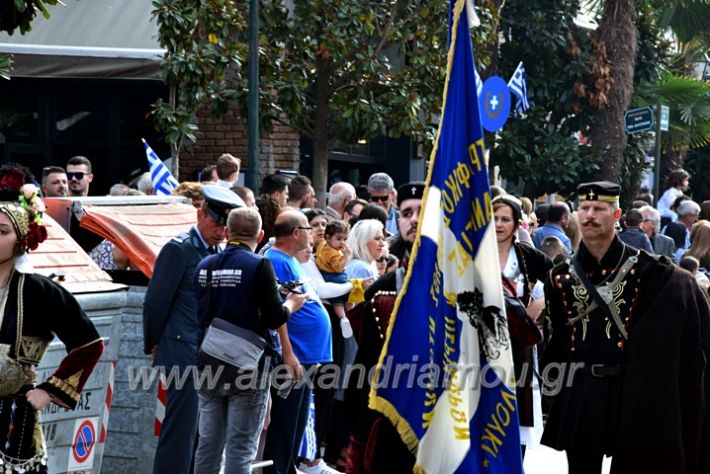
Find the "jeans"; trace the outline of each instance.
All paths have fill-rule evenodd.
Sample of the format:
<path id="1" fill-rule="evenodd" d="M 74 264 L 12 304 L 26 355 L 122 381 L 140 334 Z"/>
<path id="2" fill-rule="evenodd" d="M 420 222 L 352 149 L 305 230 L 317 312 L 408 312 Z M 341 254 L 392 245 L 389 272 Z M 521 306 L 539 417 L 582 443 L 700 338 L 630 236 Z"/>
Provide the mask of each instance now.
<path id="1" fill-rule="evenodd" d="M 269 390 L 268 384 L 262 388 L 240 390 L 233 388 L 226 389 L 220 383 L 218 388 L 198 391 L 199 403 L 199 442 L 195 457 L 195 474 L 219 474 L 222 455 L 226 443 L 226 453 L 225 474 L 248 474 L 252 471 L 250 466 L 256 455 L 259 436 L 264 418 Z"/>

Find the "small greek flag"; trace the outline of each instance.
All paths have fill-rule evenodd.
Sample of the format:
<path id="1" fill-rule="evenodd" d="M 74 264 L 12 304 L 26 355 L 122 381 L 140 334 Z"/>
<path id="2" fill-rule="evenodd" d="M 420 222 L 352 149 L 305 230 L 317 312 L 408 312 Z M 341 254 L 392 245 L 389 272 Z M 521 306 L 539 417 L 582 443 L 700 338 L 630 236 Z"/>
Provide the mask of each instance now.
<path id="1" fill-rule="evenodd" d="M 516 98 L 516 102 L 515 109 L 516 113 L 521 114 L 530 108 L 527 95 L 526 77 L 523 62 L 521 61 L 517 67 L 515 72 L 508 83 L 509 90 Z"/>
<path id="2" fill-rule="evenodd" d="M 169 170 L 147 143 L 144 139 L 142 139 L 149 164 L 151 178 L 155 195 L 170 195 L 173 190 L 178 186 L 178 183 Z"/>
<path id="3" fill-rule="evenodd" d="M 303 435 L 299 452 L 299 456 L 311 461 L 318 459 L 319 457 L 317 442 L 317 437 L 315 431 L 315 427 L 316 419 L 314 395 L 311 393 L 309 404 L 309 411 L 307 423 Z"/>

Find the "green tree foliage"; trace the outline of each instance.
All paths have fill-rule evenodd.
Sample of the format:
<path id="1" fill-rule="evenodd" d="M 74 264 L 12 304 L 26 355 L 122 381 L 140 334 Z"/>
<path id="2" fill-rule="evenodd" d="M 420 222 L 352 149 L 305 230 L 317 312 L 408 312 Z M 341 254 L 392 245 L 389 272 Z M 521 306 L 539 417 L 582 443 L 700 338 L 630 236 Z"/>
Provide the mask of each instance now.
<path id="1" fill-rule="evenodd" d="M 491 163 L 499 166 L 504 177 L 514 182 L 519 180 L 525 183 L 525 195 L 535 196 L 548 192 L 570 193 L 578 183 L 598 170 L 598 163 L 591 159 L 588 147 L 580 147 L 573 135 L 579 131 L 588 132 L 590 117 L 582 112 L 589 107 L 589 101 L 597 101 L 604 91 L 597 90 L 593 76 L 592 47 L 588 32 L 576 26 L 574 21 L 579 9 L 578 1 L 555 2 L 554 7 L 545 0 L 508 0 L 503 11 L 501 28 L 503 39 L 500 49 L 499 67 L 496 73 L 506 79 L 511 76 L 520 61 L 524 61 L 527 77 L 528 96 L 532 107 L 524 117 L 511 117 L 498 137 L 491 155 Z"/>
<path id="2" fill-rule="evenodd" d="M 502 175 L 513 182 L 520 180 L 525 184 L 524 193 L 533 196 L 548 192 L 571 193 L 578 182 L 601 177 L 608 166 L 606 153 L 592 150 L 588 144 L 579 145 L 573 137 L 577 131 L 588 137 L 594 133 L 593 117 L 595 112 L 607 106 L 611 98 L 613 65 L 609 58 L 606 45 L 594 31 L 580 28 L 573 22 L 581 7 L 577 0 L 567 0 L 553 4 L 540 0 L 508 0 L 502 13 L 500 57 L 497 74 L 507 78 L 512 74 L 519 61 L 523 60 L 526 68 L 528 93 L 532 108 L 524 117 L 511 117 L 502 132 L 498 135 L 492 155 L 492 163 L 500 166 Z M 668 55 L 669 42 L 663 38 L 658 25 L 658 12 L 649 5 L 639 5 L 636 14 L 636 27 L 639 37 L 633 78 L 637 86 L 658 80 Z M 622 147 L 621 165 L 613 177 L 629 188 L 635 188 L 641 174 L 646 167 L 642 135 Z M 618 116 L 623 120 L 623 109 Z"/>
<path id="3" fill-rule="evenodd" d="M 706 0 L 652 0 L 648 2 L 655 8 L 657 15 L 657 21 L 660 28 L 664 29 L 668 29 L 673 32 L 682 49 L 685 45 L 689 45 L 697 41 L 703 42 L 707 45 L 710 41 L 710 34 L 708 30 L 710 23 L 710 3 Z"/>
<path id="4" fill-rule="evenodd" d="M 689 193 L 696 202 L 700 203 L 706 200 L 710 200 L 710 166 L 707 165 L 710 163 L 710 149 L 706 146 L 705 148 L 694 150 L 689 150 L 687 157 L 684 163 L 684 167 L 691 175 L 691 179 L 690 183 L 691 189 Z"/>
<path id="5" fill-rule="evenodd" d="M 265 0 L 261 6 L 261 107 L 266 119 L 286 121 L 314 143 L 314 186 L 321 200 L 326 187 L 328 155 L 336 143 L 348 144 L 378 136 L 408 134 L 432 139 L 433 116 L 440 110 L 446 57 L 446 26 L 448 2 L 441 0 L 391 0 L 385 1 L 299 0 L 289 12 L 281 0 Z"/>
<path id="6" fill-rule="evenodd" d="M 31 23 L 39 12 L 47 20 L 50 16 L 47 6 L 62 3 L 57 0 L 5 0 L 0 3 L 0 31 L 7 31 L 11 36 L 18 27 L 22 35 L 31 30 Z"/>
<path id="7" fill-rule="evenodd" d="M 667 46 L 669 56 L 664 58 L 665 73 L 655 81 L 640 85 L 636 92 L 635 103 L 662 103 L 670 106 L 670 130 L 663 134 L 661 169 L 661 184 L 665 181 L 670 172 L 685 165 L 685 160 L 691 150 L 710 145 L 710 121 L 707 114 L 708 84 L 704 81 L 695 79 L 694 62 L 698 60 L 703 62 L 710 50 L 710 3 L 706 0 L 676 0 L 672 1 L 650 0 L 653 5 L 657 27 L 674 38 L 674 42 Z M 704 154 L 695 153 L 696 164 Z M 693 181 L 696 191 L 698 180 L 694 174 Z M 710 181 L 705 181 L 706 186 Z"/>
<path id="8" fill-rule="evenodd" d="M 22 35 L 31 30 L 31 23 L 38 13 L 41 13 L 44 18 L 48 19 L 50 15 L 47 9 L 47 5 L 56 5 L 59 0 L 5 0 L 0 3 L 0 31 L 7 31 L 11 36 L 18 27 Z M 0 55 L 0 79 L 10 79 L 10 74 L 12 70 L 12 55 Z"/>
<path id="9" fill-rule="evenodd" d="M 637 88 L 634 98 L 634 105 L 656 104 L 660 103 L 669 105 L 670 109 L 669 131 L 663 135 L 662 148 L 680 151 L 686 151 L 690 148 L 698 148 L 710 144 L 710 84 L 694 78 L 667 73 L 656 82 L 643 84 Z"/>
<path id="10" fill-rule="evenodd" d="M 205 0 L 198 2 L 187 0 L 153 0 L 153 15 L 157 18 L 159 29 L 159 44 L 166 49 L 161 71 L 163 79 L 170 89 L 170 97 L 167 102 L 160 99 L 152 106 L 157 129 L 166 134 L 166 141 L 170 143 L 173 162 L 173 173 L 177 178 L 179 166 L 179 153 L 185 139 L 195 141 L 196 132 L 195 113 L 204 106 L 215 116 L 222 114 L 234 106 L 238 95 L 237 90 L 243 81 L 242 66 L 246 51 L 246 45 L 239 42 L 239 34 L 245 27 L 243 16 L 234 2 L 227 0 Z"/>
<path id="11" fill-rule="evenodd" d="M 621 187 L 620 203 L 622 208 L 628 208 L 638 195 L 640 191 L 640 182 L 644 173 L 648 170 L 649 167 L 646 161 L 646 149 L 652 134 L 646 133 L 644 134 L 637 134 L 629 136 L 623 154 L 623 165 L 617 180 Z"/>

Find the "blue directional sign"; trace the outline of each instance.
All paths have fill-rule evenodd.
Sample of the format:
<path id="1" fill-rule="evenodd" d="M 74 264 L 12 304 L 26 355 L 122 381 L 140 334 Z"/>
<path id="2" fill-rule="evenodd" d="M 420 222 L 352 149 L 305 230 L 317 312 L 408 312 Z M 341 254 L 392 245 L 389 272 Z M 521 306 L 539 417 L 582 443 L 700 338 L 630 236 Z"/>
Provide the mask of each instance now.
<path id="1" fill-rule="evenodd" d="M 501 129 L 506 122 L 509 115 L 511 102 L 510 94 L 506 81 L 497 76 L 492 76 L 486 80 L 478 97 L 481 117 L 481 122 L 484 129 L 490 132 L 495 132 Z"/>
<path id="2" fill-rule="evenodd" d="M 639 133 L 653 129 L 655 124 L 653 111 L 651 105 L 627 110 L 624 114 L 624 124 L 626 133 L 629 134 Z"/>

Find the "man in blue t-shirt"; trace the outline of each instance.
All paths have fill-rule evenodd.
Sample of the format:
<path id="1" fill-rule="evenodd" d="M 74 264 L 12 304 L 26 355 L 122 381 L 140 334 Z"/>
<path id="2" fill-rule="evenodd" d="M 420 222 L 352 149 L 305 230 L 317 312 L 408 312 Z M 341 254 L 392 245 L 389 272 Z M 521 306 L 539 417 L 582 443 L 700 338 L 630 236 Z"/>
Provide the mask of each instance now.
<path id="1" fill-rule="evenodd" d="M 294 368 L 294 379 L 300 379 L 305 369 L 305 375 L 312 377 L 314 366 L 332 361 L 332 330 L 328 314 L 320 301 L 314 288 L 302 283 L 305 279 L 304 271 L 295 257 L 296 253 L 310 245 L 310 232 L 311 228 L 305 215 L 295 210 L 287 210 L 280 213 L 276 219 L 274 228 L 276 244 L 264 254 L 272 263 L 277 279 L 282 285 L 297 281 L 296 289 L 308 293 L 308 298 L 301 308 L 292 314 L 287 324 L 278 329 L 281 340 L 284 362 L 288 366 Z M 271 423 L 268 430 L 263 459 L 271 459 L 274 463 L 273 467 L 264 469 L 268 473 L 286 474 L 295 472 L 296 458 L 306 424 L 312 387 L 310 383 L 301 383 L 296 385 L 285 398 L 280 397 L 276 390 L 272 391 Z"/>

